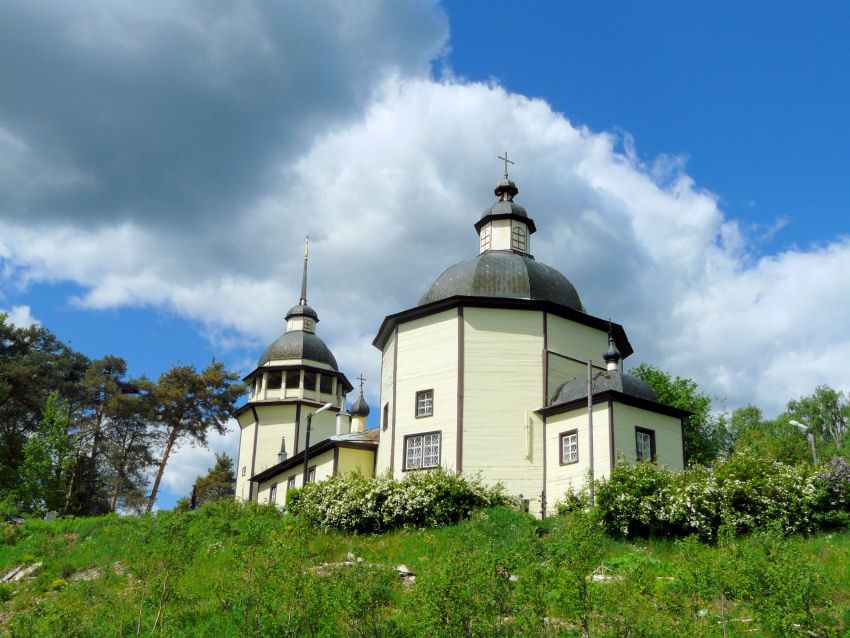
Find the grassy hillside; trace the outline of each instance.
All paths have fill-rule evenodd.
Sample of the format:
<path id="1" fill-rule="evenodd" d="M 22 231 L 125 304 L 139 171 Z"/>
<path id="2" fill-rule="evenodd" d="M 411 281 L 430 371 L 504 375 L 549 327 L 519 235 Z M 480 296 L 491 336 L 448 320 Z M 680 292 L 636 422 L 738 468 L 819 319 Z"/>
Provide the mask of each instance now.
<path id="1" fill-rule="evenodd" d="M 608 538 L 586 517 L 548 519 L 541 523 L 507 510 L 488 510 L 457 526 L 427 530 L 401 530 L 381 535 L 359 536 L 318 532 L 269 508 L 221 503 L 190 513 L 165 513 L 143 519 L 112 517 L 49 522 L 35 521 L 0 528 L 0 576 L 21 565 L 42 563 L 30 576 L 0 587 L 0 635 L 29 636 L 270 636 L 578 636 L 584 632 L 598 636 L 850 636 L 850 535 L 846 532 L 785 539 L 767 532 L 710 546 L 695 541 L 622 542 Z M 413 576 L 400 576 L 397 566 L 404 565 Z"/>

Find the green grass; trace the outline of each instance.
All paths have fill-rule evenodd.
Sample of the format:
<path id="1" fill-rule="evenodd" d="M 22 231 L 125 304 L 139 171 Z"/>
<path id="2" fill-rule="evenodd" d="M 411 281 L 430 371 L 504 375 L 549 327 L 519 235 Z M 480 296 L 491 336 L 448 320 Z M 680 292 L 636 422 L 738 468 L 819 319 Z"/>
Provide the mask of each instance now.
<path id="1" fill-rule="evenodd" d="M 786 539 L 767 532 L 707 545 L 695 540 L 620 541 L 603 535 L 594 521 L 581 516 L 537 521 L 508 510 L 489 510 L 455 526 L 428 530 L 404 529 L 374 536 L 319 532 L 268 507 L 216 504 L 191 513 L 170 513 L 139 519 L 114 516 L 53 522 L 29 521 L 25 525 L 0 527 L 0 575 L 24 563 L 43 562 L 32 579 L 0 587 L 0 636 L 126 636 L 143 635 L 192 636 L 557 636 L 724 636 L 771 636 L 850 635 L 850 535 L 847 531 Z M 415 582 L 402 581 L 393 568 L 402 563 L 416 574 Z M 604 563 L 609 581 L 597 582 L 585 578 Z M 363 560 L 352 565 L 323 565 L 346 561 L 349 553 Z"/>

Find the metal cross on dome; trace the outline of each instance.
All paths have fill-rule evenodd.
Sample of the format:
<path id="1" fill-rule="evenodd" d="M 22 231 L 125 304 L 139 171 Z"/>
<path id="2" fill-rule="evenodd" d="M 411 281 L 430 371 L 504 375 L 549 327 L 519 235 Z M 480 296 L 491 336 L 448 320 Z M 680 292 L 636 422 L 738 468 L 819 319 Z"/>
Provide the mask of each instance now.
<path id="1" fill-rule="evenodd" d="M 361 393 L 362 393 L 364 382 L 365 384 L 366 379 L 363 375 L 362 372 L 361 375 L 356 379 L 359 381 Z"/>
<path id="2" fill-rule="evenodd" d="M 508 153 L 509 152 L 505 151 L 504 157 L 498 155 L 498 159 L 503 160 L 505 163 L 505 168 L 504 175 L 505 179 L 508 179 L 508 164 L 515 165 L 515 162 L 512 161 L 508 159 Z"/>

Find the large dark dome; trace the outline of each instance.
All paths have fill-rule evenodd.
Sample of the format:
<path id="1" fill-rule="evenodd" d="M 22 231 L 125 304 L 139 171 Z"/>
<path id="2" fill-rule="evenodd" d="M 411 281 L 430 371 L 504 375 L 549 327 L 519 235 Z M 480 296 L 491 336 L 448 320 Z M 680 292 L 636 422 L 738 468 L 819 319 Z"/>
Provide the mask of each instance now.
<path id="1" fill-rule="evenodd" d="M 259 360 L 258 367 L 262 366 L 272 360 L 301 359 L 322 363 L 329 364 L 333 370 L 338 371 L 337 363 L 332 353 L 323 341 L 314 334 L 300 330 L 294 330 L 284 334 L 266 348 Z"/>
<path id="2" fill-rule="evenodd" d="M 584 313 L 584 308 L 576 290 L 566 277 L 557 270 L 525 256 L 506 250 L 490 250 L 470 260 L 455 264 L 442 273 L 419 301 L 419 306 L 455 296 L 472 296 L 550 301 Z"/>

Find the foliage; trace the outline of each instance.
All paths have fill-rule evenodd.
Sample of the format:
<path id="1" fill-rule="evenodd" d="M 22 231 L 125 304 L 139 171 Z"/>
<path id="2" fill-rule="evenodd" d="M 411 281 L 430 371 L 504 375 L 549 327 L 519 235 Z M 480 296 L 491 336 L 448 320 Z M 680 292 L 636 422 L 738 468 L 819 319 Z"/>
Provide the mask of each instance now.
<path id="1" fill-rule="evenodd" d="M 678 474 L 650 462 L 631 463 L 620 460 L 608 479 L 599 482 L 596 492 L 601 518 L 608 532 L 628 537 L 659 535 L 683 537 L 694 534 L 704 539 L 715 539 L 722 525 L 738 534 L 771 525 L 786 534 L 809 531 L 831 524 L 842 524 L 850 512 L 850 472 L 844 460 L 834 462 L 818 472 L 807 465 L 793 466 L 774 462 L 745 449 L 717 461 L 712 468 L 693 466 Z"/>
<path id="2" fill-rule="evenodd" d="M 193 486 L 194 506 L 198 507 L 202 505 L 224 499 L 232 499 L 235 494 L 235 487 L 236 477 L 234 465 L 234 461 L 226 452 L 221 455 L 215 454 L 216 464 L 210 468 L 206 476 L 197 478 Z"/>
<path id="3" fill-rule="evenodd" d="M 325 530 L 335 529 L 348 531 L 374 533 L 403 526 L 417 527 L 446 525 L 457 522 L 479 508 L 508 504 L 509 500 L 501 487 L 488 487 L 478 478 L 463 476 L 438 469 L 407 473 L 400 482 L 389 475 L 373 478 L 365 478 L 358 474 L 339 476 L 287 492 L 287 511 Z"/>
<path id="4" fill-rule="evenodd" d="M 652 387 L 661 403 L 692 412 L 684 421 L 684 445 L 686 457 L 688 461 L 706 464 L 711 462 L 730 447 L 731 441 L 723 419 L 712 413 L 712 399 L 701 391 L 695 381 L 677 376 L 673 377 L 668 373 L 654 366 L 644 363 L 630 370 L 630 374 L 639 378 Z"/>
<path id="5" fill-rule="evenodd" d="M 340 636 L 654 636 L 716 637 L 749 634 L 775 636 L 848 635 L 850 610 L 846 584 L 850 576 L 850 533 L 840 532 L 803 539 L 764 529 L 740 538 L 722 532 L 715 546 L 691 537 L 678 541 L 627 542 L 605 537 L 593 515 L 581 514 L 538 521 L 509 509 L 482 509 L 458 524 L 428 529 L 399 529 L 384 534 L 364 536 L 318 530 L 269 506 L 220 501 L 190 512 L 165 512 L 139 517 L 110 516 L 48 522 L 33 520 L 16 528 L 12 543 L 0 545 L 0 575 L 23 563 L 25 555 L 42 564 L 35 578 L 0 587 L 1 634 L 38 637 L 55 636 Z M 403 562 L 416 576 L 401 579 L 395 567 Z"/>
<path id="6" fill-rule="evenodd" d="M 72 441 L 67 432 L 67 403 L 58 399 L 58 392 L 54 391 L 49 397 L 46 404 L 39 434 L 30 438 L 22 449 L 23 458 L 20 473 L 20 483 L 15 491 L 16 499 L 25 511 L 44 511 L 61 508 L 65 498 L 65 487 L 72 464 Z"/>
<path id="7" fill-rule="evenodd" d="M 155 390 L 153 418 L 165 441 L 164 447 L 147 507 L 149 512 L 155 502 L 164 469 L 174 445 L 184 440 L 201 445 L 206 445 L 207 437 L 211 430 L 223 435 L 226 430 L 225 424 L 233 409 L 235 402 L 245 391 L 244 385 L 238 383 L 238 374 L 225 369 L 222 363 L 214 361 L 199 374 L 192 365 L 176 365 L 160 376 Z"/>

